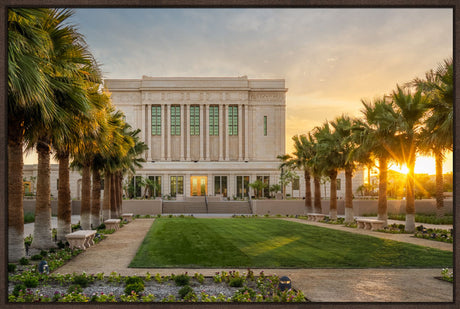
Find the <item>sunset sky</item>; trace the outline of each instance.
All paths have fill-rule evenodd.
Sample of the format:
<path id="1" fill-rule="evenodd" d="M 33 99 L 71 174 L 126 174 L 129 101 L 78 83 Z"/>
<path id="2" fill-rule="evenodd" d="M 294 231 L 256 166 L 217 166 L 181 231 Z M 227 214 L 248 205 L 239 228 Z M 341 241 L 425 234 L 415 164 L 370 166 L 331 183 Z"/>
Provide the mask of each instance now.
<path id="1" fill-rule="evenodd" d="M 327 120 L 332 120 L 343 113 L 359 117 L 362 98 L 369 99 L 391 93 L 397 83 L 402 84 L 416 77 L 423 77 L 425 72 L 453 55 L 453 9 L 308 9 L 77 9 L 72 21 L 84 36 L 95 57 L 102 66 L 104 78 L 140 78 L 144 75 L 167 77 L 241 76 L 246 75 L 250 78 L 285 78 L 287 89 L 286 136 L 286 152 L 292 151 L 291 136 L 306 133 Z M 434 174 L 434 160 L 424 163 L 427 159 L 418 159 L 416 171 Z M 452 158 L 450 154 L 443 171 L 452 171 Z"/>

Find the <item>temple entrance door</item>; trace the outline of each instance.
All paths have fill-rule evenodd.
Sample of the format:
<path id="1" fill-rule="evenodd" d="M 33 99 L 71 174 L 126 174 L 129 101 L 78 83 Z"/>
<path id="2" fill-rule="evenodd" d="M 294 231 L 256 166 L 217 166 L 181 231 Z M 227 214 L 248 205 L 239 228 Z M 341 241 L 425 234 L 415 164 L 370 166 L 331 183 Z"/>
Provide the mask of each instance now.
<path id="1" fill-rule="evenodd" d="M 207 195 L 207 176 L 191 176 L 191 196 L 202 196 Z"/>

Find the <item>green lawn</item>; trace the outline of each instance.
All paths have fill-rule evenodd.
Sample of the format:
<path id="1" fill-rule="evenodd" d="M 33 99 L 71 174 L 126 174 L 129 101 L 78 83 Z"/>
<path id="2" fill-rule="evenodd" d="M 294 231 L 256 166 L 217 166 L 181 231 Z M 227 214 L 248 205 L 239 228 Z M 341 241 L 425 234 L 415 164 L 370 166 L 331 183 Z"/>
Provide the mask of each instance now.
<path id="1" fill-rule="evenodd" d="M 226 267 L 277 268 L 283 267 L 302 268 L 313 268 L 332 267 L 336 268 L 397 267 L 453 267 L 453 253 L 445 251 L 361 235 L 275 219 L 256 218 L 207 219 L 187 218 L 160 218 L 155 221 L 129 267 L 153 268 L 158 267 L 204 267 L 215 268 Z"/>

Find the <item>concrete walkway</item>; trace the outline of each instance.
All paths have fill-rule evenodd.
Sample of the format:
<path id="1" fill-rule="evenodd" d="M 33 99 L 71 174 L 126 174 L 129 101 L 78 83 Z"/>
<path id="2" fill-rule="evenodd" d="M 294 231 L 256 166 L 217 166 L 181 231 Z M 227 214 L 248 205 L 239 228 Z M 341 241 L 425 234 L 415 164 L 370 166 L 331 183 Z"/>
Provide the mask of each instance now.
<path id="1" fill-rule="evenodd" d="M 308 299 L 315 302 L 453 302 L 453 284 L 436 279 L 440 274 L 441 269 L 435 269 L 252 269 L 257 274 L 262 270 L 267 274 L 287 275 L 291 278 L 294 287 L 303 291 Z M 63 274 L 76 272 L 97 273 L 103 272 L 107 275 L 114 271 L 122 275 L 142 275 L 158 273 L 162 275 L 178 274 L 187 272 L 191 274 L 198 272 L 206 276 L 212 276 L 217 271 L 238 269 L 203 269 L 165 268 L 143 269 L 128 268 L 129 263 L 135 255 L 154 219 L 136 219 L 119 230 L 100 243 L 88 249 L 55 272 Z M 340 226 L 306 221 L 298 219 L 284 219 L 330 228 L 339 229 Z M 359 233 L 375 236 L 382 233 L 367 231 L 359 231 Z M 421 245 L 431 245 L 437 242 L 426 240 Z M 341 227 L 352 233 L 356 229 Z M 241 273 L 248 269 L 239 269 Z"/>

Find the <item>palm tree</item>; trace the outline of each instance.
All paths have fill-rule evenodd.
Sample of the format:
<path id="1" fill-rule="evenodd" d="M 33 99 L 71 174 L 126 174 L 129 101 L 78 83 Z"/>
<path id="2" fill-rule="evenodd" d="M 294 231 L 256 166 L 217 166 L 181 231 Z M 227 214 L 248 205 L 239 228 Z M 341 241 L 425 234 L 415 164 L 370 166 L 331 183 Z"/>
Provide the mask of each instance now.
<path id="1" fill-rule="evenodd" d="M 444 213 L 442 164 L 445 159 L 445 153 L 453 150 L 453 63 L 452 58 L 446 60 L 439 66 L 436 71 L 431 70 L 427 72 L 424 80 L 420 79 L 414 79 L 411 84 L 428 96 L 429 100 L 426 106 L 429 108 L 428 117 L 425 122 L 425 127 L 422 132 L 421 137 L 420 149 L 425 154 L 435 156 L 436 172 L 436 200 L 437 216 L 441 217 Z"/>
<path id="2" fill-rule="evenodd" d="M 358 146 L 354 133 L 354 128 L 357 121 L 345 115 L 342 115 L 334 120 L 331 124 L 335 128 L 334 134 L 336 134 L 339 142 L 339 151 L 341 167 L 345 172 L 345 223 L 350 223 L 354 221 L 353 208 L 353 200 L 352 183 L 353 173 L 356 168 L 356 162 L 359 158 L 356 154 L 355 150 Z"/>
<path id="3" fill-rule="evenodd" d="M 416 158 L 417 148 L 420 138 L 420 134 L 422 127 L 425 114 L 427 110 L 427 97 L 422 95 L 422 91 L 418 90 L 415 94 L 410 93 L 410 90 L 404 90 L 397 85 L 397 90 L 393 92 L 392 97 L 396 106 L 398 115 L 397 122 L 399 146 L 397 149 L 397 155 L 400 161 L 405 163 L 409 171 L 406 184 L 406 215 L 405 230 L 412 233 L 415 229 L 415 171 L 414 173 Z"/>
<path id="4" fill-rule="evenodd" d="M 313 149 L 313 145 L 307 137 L 306 135 L 297 135 L 293 137 L 295 151 L 292 158 L 293 164 L 295 168 L 300 169 L 304 171 L 305 187 L 305 204 L 306 212 L 308 213 L 313 211 L 312 207 L 311 184 L 311 173 L 309 163 L 314 154 Z"/>
<path id="5" fill-rule="evenodd" d="M 318 143 L 310 131 L 307 136 L 309 144 L 311 144 L 311 157 L 308 163 L 311 173 L 313 177 L 314 187 L 314 212 L 318 213 L 322 213 L 321 196 L 321 180 L 322 176 L 321 163 L 321 158 L 317 154 Z"/>
<path id="6" fill-rule="evenodd" d="M 34 240 L 32 246 L 38 248 L 46 248 L 54 246 L 51 240 L 50 176 L 50 156 L 52 143 L 58 145 L 58 159 L 62 159 L 61 174 L 64 179 L 68 179 L 68 172 L 69 141 L 67 137 L 75 130 L 76 124 L 71 115 L 83 115 L 90 109 L 85 82 L 89 77 L 94 78 L 88 72 L 87 68 L 92 66 L 93 60 L 82 37 L 73 26 L 67 24 L 67 20 L 73 15 L 73 11 L 67 10 L 49 9 L 47 20 L 44 20 L 43 27 L 49 34 L 52 44 L 50 61 L 52 65 L 45 67 L 52 88 L 57 111 L 51 124 L 47 125 L 36 123 L 33 131 L 30 131 L 29 145 L 36 145 L 38 155 L 37 188 L 35 219 Z M 69 188 L 69 184 L 64 181 L 61 187 L 61 214 L 63 214 L 62 207 L 69 208 L 69 194 L 65 194 L 65 187 Z M 68 224 L 61 222 L 61 229 Z M 36 114 L 41 113 L 37 110 Z"/>
<path id="7" fill-rule="evenodd" d="M 338 170 L 343 165 L 340 156 L 340 141 L 337 134 L 336 134 L 330 129 L 330 125 L 326 122 L 323 126 L 315 128 L 314 136 L 317 142 L 316 149 L 315 163 L 318 169 L 322 171 L 322 174 L 328 176 L 330 180 L 330 217 L 333 221 L 337 219 L 337 178 Z"/>
<path id="8" fill-rule="evenodd" d="M 47 77 L 42 68 L 49 52 L 50 41 L 49 36 L 40 26 L 41 22 L 46 16 L 46 9 L 32 9 L 8 8 L 8 15 L 8 152 L 8 260 L 13 262 L 17 261 L 25 255 L 24 241 L 23 198 L 23 155 L 24 135 L 30 110 L 36 110 L 38 105 L 43 112 L 43 122 L 49 121 L 54 113 L 54 104 L 50 98 L 52 94 Z"/>
<path id="9" fill-rule="evenodd" d="M 396 141 L 397 127 L 397 114 L 394 109 L 391 102 L 385 97 L 375 99 L 373 103 L 363 100 L 361 101 L 364 107 L 361 111 L 364 117 L 363 121 L 359 121 L 355 129 L 355 134 L 357 141 L 360 146 L 356 149 L 357 155 L 363 157 L 369 156 L 370 161 L 373 156 L 378 161 L 379 177 L 378 215 L 379 220 L 385 221 L 384 226 L 387 226 L 387 200 L 388 166 L 391 161 L 396 161 L 393 149 L 397 147 Z"/>
<path id="10" fill-rule="evenodd" d="M 281 161 L 279 168 L 281 170 L 280 181 L 282 188 L 283 199 L 286 199 L 286 187 L 288 183 L 282 179 L 286 178 L 284 176 L 284 175 L 287 171 L 291 169 L 292 162 L 291 161 L 291 156 L 287 154 L 283 155 L 279 155 L 278 154 L 277 159 Z"/>

